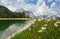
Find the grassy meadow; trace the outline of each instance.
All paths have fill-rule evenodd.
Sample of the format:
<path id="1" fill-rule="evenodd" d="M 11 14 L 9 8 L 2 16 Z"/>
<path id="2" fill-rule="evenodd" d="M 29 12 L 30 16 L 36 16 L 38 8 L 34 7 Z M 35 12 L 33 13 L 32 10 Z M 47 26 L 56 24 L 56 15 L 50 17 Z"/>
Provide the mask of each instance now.
<path id="1" fill-rule="evenodd" d="M 22 32 L 17 34 L 13 37 L 10 39 L 60 39 L 60 20 L 46 19 L 48 20 L 44 19 L 42 20 L 40 19 L 36 19 L 35 23 L 31 25 L 32 26 Z"/>

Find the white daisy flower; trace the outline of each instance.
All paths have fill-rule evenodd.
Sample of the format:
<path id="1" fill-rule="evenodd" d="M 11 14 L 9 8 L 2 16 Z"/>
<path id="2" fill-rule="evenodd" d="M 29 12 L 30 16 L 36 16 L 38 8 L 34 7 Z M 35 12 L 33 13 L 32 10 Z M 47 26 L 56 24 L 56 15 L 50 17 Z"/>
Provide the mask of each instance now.
<path id="1" fill-rule="evenodd" d="M 40 30 L 37 32 L 42 32 L 44 30 Z"/>
<path id="2" fill-rule="evenodd" d="M 44 20 L 44 18 L 41 18 L 41 20 Z"/>
<path id="3" fill-rule="evenodd" d="M 47 20 L 47 18 L 44 19 Z"/>
<path id="4" fill-rule="evenodd" d="M 31 31 L 31 28 L 29 28 L 29 31 Z"/>
<path id="5" fill-rule="evenodd" d="M 59 21 L 56 23 L 60 23 Z"/>
<path id="6" fill-rule="evenodd" d="M 58 25 L 58 23 L 60 23 L 59 21 L 54 24 L 56 28 Z"/>
<path id="7" fill-rule="evenodd" d="M 54 25 L 56 28 L 58 26 L 56 22 Z"/>
<path id="8" fill-rule="evenodd" d="M 50 21 L 52 19 L 47 19 L 47 21 Z"/>
<path id="9" fill-rule="evenodd" d="M 40 17 L 38 20 L 39 21 L 41 21 Z"/>
<path id="10" fill-rule="evenodd" d="M 43 30 L 44 30 L 47 28 L 45 27 L 40 28 Z"/>
<path id="11" fill-rule="evenodd" d="M 47 26 L 47 24 L 43 25 L 46 26 Z"/>

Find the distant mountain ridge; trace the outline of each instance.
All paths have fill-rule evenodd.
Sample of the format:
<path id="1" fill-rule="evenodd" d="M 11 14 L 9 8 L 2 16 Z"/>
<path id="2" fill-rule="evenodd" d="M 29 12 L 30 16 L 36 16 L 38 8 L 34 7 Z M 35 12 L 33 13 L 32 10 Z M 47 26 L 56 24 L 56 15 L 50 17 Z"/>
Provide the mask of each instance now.
<path id="1" fill-rule="evenodd" d="M 24 11 L 20 12 L 12 12 L 7 8 L 3 6 L 0 5 L 0 18 L 24 18 L 28 17 L 26 18 L 30 17 L 26 15 Z"/>
<path id="2" fill-rule="evenodd" d="M 34 16 L 33 12 L 29 11 L 26 11 L 22 9 L 23 10 L 16 10 L 16 12 L 13 12 L 9 10 L 9 9 L 5 7 L 0 5 L 0 18 L 42 18 L 44 16 L 41 15 Z M 53 17 L 60 18 L 60 17 L 59 17 L 56 15 L 52 16 L 49 18 Z M 45 18 L 49 16 L 50 15 L 45 15 L 44 18 L 45 16 Z"/>

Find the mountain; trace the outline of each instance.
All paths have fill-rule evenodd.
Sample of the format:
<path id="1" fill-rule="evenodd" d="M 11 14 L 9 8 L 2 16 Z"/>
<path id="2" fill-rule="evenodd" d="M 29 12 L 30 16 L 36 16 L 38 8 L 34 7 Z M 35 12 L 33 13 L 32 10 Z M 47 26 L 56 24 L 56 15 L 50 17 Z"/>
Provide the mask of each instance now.
<path id="1" fill-rule="evenodd" d="M 36 16 L 32 13 L 34 12 L 23 10 L 22 8 L 21 10 L 19 9 L 14 12 L 10 11 L 9 9 L 5 7 L 0 5 L 0 18 L 42 18 L 42 15 L 38 15 Z M 55 17 L 60 19 L 60 17 L 56 16 L 58 15 L 54 15 L 50 17 Z M 45 18 L 49 16 L 51 14 L 43 16 L 45 17 Z M 60 16 L 60 15 L 59 14 L 59 16 Z"/>
<path id="2" fill-rule="evenodd" d="M 26 15 L 27 16 L 31 18 L 35 18 L 34 14 L 30 11 L 24 11 Z"/>
<path id="3" fill-rule="evenodd" d="M 17 9 L 16 12 L 22 12 L 23 11 L 27 17 L 34 18 L 35 18 L 35 17 L 33 13 L 34 12 L 23 10 L 25 9 Z"/>
<path id="4" fill-rule="evenodd" d="M 0 5 L 0 18 L 27 18 L 28 17 L 25 13 L 24 11 L 20 12 L 12 12 L 7 8 L 3 6 Z"/>
<path id="5" fill-rule="evenodd" d="M 0 5 L 0 17 L 4 17 L 2 18 L 7 17 L 8 17 L 10 13 L 12 13 L 9 9 L 5 7 Z"/>

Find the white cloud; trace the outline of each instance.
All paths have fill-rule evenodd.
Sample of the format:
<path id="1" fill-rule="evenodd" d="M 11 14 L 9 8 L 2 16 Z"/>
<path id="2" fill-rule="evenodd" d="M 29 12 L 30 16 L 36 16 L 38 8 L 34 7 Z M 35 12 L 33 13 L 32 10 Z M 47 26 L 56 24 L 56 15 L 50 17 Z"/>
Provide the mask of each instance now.
<path id="1" fill-rule="evenodd" d="M 0 2 L 4 3 L 7 1 L 3 0 Z"/>
<path id="2" fill-rule="evenodd" d="M 56 1 L 52 3 L 50 9 L 49 8 L 49 13 L 50 15 L 53 10 L 54 12 L 55 16 L 60 15 L 60 4 L 57 3 L 60 2 L 59 0 L 56 0 Z"/>
<path id="3" fill-rule="evenodd" d="M 34 11 L 35 16 L 40 15 L 46 14 L 49 8 L 48 7 L 47 5 L 46 7 L 45 0 L 42 5 L 38 6 L 38 7 L 36 11 L 35 13 Z"/>
<path id="4" fill-rule="evenodd" d="M 48 2 L 52 2 L 54 0 L 48 0 Z"/>
<path id="5" fill-rule="evenodd" d="M 60 0 L 54 0 L 59 2 L 60 2 Z"/>
<path id="6" fill-rule="evenodd" d="M 17 0 L 17 2 L 20 2 L 22 0 Z"/>
<path id="7" fill-rule="evenodd" d="M 6 1 L 4 0 L 0 0 L 1 5 L 3 5 L 5 3 L 6 5 Z"/>
<path id="8" fill-rule="evenodd" d="M 36 5 L 38 6 L 42 4 L 44 0 L 38 0 Z"/>
<path id="9" fill-rule="evenodd" d="M 15 11 L 16 9 L 16 7 L 11 8 L 13 7 L 11 6 L 6 7 L 10 9 L 8 10 Z"/>
<path id="10" fill-rule="evenodd" d="M 21 9 L 25 9 L 23 10 L 34 12 L 32 13 L 36 16 L 41 15 L 44 13 L 48 13 L 46 12 L 50 13 L 52 11 L 57 11 L 55 12 L 60 13 L 60 5 L 59 5 L 55 2 L 52 3 L 50 8 L 47 8 L 49 7 L 45 4 L 45 0 L 38 0 L 36 5 L 29 4 L 24 1 L 26 0 L 0 0 L 1 1 L 0 4 L 1 4 L 9 8 L 9 10 L 14 11 L 18 9 L 20 10 Z M 52 2 L 54 0 L 48 0 L 48 2 Z M 60 1 L 60 0 L 56 0 L 56 1 Z M 32 1 L 33 1 L 34 0 L 32 0 Z"/>
<path id="11" fill-rule="evenodd" d="M 51 8 L 55 7 L 55 3 L 54 1 L 51 5 Z"/>
<path id="12" fill-rule="evenodd" d="M 48 7 L 45 4 L 44 0 L 38 0 L 36 5 L 28 4 L 25 2 L 25 0 L 18 0 L 14 2 L 13 1 L 8 1 L 8 0 L 1 0 L 4 6 L 4 5 L 9 8 L 11 11 L 14 11 L 18 9 L 23 9 L 28 11 L 32 11 L 34 13 L 35 16 L 39 15 L 39 14 L 42 14 L 43 12 L 47 12 Z M 13 3 L 14 3 L 14 4 Z M 13 4 L 13 5 L 12 4 Z"/>

